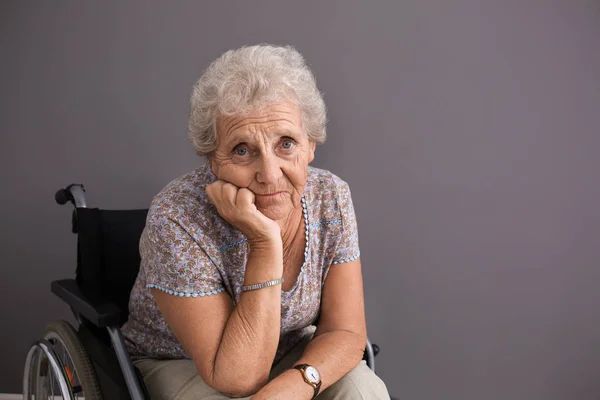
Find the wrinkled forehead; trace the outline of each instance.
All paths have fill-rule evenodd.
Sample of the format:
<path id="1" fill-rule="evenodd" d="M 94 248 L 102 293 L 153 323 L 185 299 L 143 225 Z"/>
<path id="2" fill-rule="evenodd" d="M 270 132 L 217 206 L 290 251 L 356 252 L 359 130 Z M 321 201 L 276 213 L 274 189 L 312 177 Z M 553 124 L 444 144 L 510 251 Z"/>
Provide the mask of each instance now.
<path id="1" fill-rule="evenodd" d="M 222 115 L 217 118 L 217 135 L 218 143 L 226 143 L 240 139 L 246 139 L 250 140 L 258 134 L 268 134 L 280 136 L 291 136 L 295 138 L 300 135 L 306 135 L 303 128 L 300 108 L 294 102 L 285 102 L 272 103 L 242 114 L 232 115 Z"/>

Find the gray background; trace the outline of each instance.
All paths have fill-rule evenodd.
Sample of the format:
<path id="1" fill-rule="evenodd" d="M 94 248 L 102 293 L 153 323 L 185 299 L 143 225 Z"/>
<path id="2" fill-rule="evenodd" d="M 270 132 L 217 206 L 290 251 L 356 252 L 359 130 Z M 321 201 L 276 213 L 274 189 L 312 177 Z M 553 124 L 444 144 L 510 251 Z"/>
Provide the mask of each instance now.
<path id="1" fill-rule="evenodd" d="M 70 318 L 67 307 L 49 293 L 49 281 L 73 275 L 75 263 L 75 237 L 70 232 L 70 209 L 53 203 L 54 190 L 71 182 L 85 182 L 91 204 L 108 208 L 147 207 L 151 198 L 170 180 L 200 164 L 186 140 L 185 129 L 190 88 L 210 61 L 229 48 L 260 42 L 296 45 L 312 66 L 329 108 L 329 141 L 318 150 L 314 166 L 330 169 L 350 183 L 358 216 L 366 290 L 369 336 L 384 349 L 378 360 L 379 372 L 394 395 L 406 399 L 600 399 L 600 158 L 600 4 L 596 1 L 552 1 L 410 0 L 399 2 L 354 1 L 119 2 L 5 1 L 0 6 L 0 141 L 2 275 L 0 281 L 0 392 L 21 392 L 22 363 L 28 347 L 50 319 Z"/>

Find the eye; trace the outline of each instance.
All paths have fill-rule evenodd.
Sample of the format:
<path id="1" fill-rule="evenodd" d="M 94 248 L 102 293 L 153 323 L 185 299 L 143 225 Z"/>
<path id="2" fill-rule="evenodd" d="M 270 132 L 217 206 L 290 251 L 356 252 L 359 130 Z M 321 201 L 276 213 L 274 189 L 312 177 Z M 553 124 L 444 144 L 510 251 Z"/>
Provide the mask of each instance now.
<path id="1" fill-rule="evenodd" d="M 245 156 L 248 152 L 247 148 L 241 146 L 234 149 L 234 153 L 239 156 Z"/>
<path id="2" fill-rule="evenodd" d="M 289 139 L 287 139 L 283 141 L 282 146 L 285 149 L 290 149 L 292 148 L 294 144 L 293 140 Z"/>

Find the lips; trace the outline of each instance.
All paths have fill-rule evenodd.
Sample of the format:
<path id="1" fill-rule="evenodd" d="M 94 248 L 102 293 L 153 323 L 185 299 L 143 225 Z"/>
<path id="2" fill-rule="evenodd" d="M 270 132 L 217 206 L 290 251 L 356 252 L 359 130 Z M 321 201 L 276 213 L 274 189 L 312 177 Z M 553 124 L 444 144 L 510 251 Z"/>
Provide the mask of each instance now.
<path id="1" fill-rule="evenodd" d="M 263 198 L 273 198 L 278 196 L 282 194 L 283 193 L 281 190 L 280 192 L 276 192 L 269 194 L 256 194 L 256 196 Z"/>

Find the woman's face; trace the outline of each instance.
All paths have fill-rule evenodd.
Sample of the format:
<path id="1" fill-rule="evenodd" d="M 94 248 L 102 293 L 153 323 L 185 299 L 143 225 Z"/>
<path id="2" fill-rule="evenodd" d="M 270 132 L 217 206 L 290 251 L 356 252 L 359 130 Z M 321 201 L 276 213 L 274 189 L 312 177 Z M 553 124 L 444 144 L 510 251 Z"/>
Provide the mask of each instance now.
<path id="1" fill-rule="evenodd" d="M 308 173 L 308 165 L 314 158 L 315 143 L 309 140 L 302 126 L 301 113 L 297 105 L 292 102 L 285 101 L 270 104 L 241 116 L 227 117 L 219 117 L 217 124 L 218 143 L 215 152 L 210 158 L 213 173 L 220 179 L 231 183 L 241 188 L 247 188 L 256 195 L 255 205 L 263 214 L 274 220 L 281 220 L 287 217 L 294 208 L 300 205 Z"/>

